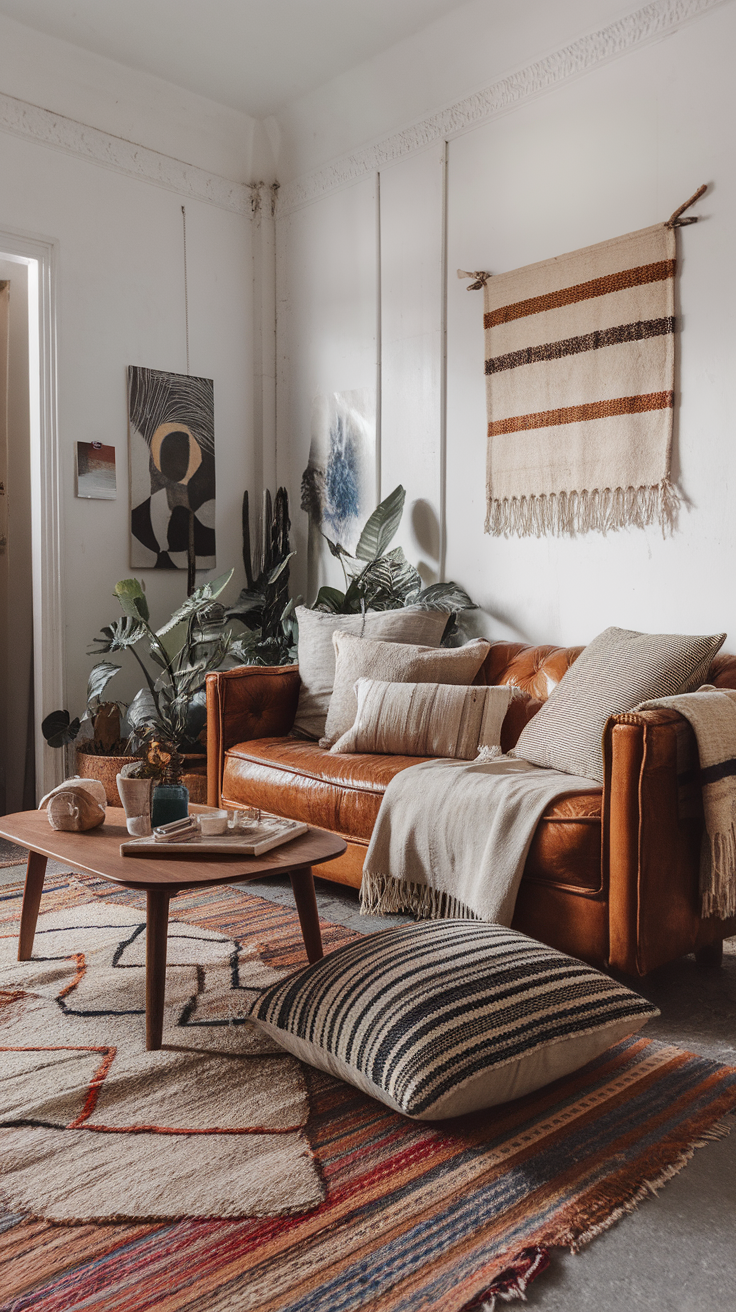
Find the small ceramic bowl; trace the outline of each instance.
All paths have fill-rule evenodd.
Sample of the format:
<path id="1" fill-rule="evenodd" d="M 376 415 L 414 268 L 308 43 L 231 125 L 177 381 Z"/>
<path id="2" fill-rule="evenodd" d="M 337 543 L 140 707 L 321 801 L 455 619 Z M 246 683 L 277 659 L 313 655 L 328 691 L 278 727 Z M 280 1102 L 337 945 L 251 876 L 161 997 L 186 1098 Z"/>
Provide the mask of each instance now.
<path id="1" fill-rule="evenodd" d="M 211 836 L 223 834 L 227 831 L 228 814 L 226 810 L 214 810 L 197 815 L 201 832 L 203 836 Z"/>

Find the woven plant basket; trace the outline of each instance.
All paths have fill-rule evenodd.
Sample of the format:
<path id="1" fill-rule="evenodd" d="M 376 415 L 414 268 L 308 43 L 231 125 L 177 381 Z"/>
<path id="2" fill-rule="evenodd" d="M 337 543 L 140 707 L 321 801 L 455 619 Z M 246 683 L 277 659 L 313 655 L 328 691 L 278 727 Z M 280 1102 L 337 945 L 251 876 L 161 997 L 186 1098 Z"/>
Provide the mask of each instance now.
<path id="1" fill-rule="evenodd" d="M 84 752 L 77 746 L 76 758 L 77 762 L 77 773 L 84 778 L 93 778 L 101 781 L 105 787 L 106 799 L 109 806 L 122 807 L 116 781 L 116 777 L 124 765 L 129 764 L 134 758 L 128 755 L 108 756 Z M 190 802 L 206 804 L 207 798 L 206 754 L 186 754 L 184 758 L 185 764 L 182 782 L 188 789 Z"/>
<path id="2" fill-rule="evenodd" d="M 77 772 L 81 777 L 97 779 L 102 782 L 105 788 L 106 798 L 108 806 L 122 807 L 122 802 L 119 795 L 116 782 L 116 777 L 125 764 L 129 764 L 133 758 L 129 755 L 121 755 L 109 756 L 84 752 L 78 747 L 76 752 Z"/>

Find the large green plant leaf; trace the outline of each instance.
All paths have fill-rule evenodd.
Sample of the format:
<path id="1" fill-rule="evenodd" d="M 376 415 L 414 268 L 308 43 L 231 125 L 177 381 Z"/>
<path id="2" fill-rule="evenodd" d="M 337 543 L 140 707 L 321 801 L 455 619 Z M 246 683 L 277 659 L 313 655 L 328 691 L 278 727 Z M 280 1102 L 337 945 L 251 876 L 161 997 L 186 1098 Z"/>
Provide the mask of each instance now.
<path id="1" fill-rule="evenodd" d="M 88 680 L 87 697 L 88 704 L 96 700 L 100 700 L 107 685 L 121 667 L 113 663 L 103 661 L 94 666 L 90 672 Z"/>
<path id="2" fill-rule="evenodd" d="M 343 609 L 345 601 L 345 593 L 335 588 L 325 585 L 319 589 L 313 608 L 334 613 L 343 613 Z"/>
<path id="3" fill-rule="evenodd" d="M 124 618 L 117 619 L 101 629 L 102 637 L 92 639 L 94 646 L 88 650 L 88 655 L 100 655 L 110 653 L 134 646 L 147 632 L 145 624 L 139 619 L 135 619 L 127 614 Z"/>
<path id="4" fill-rule="evenodd" d="M 403 512 L 406 493 L 403 486 L 399 485 L 377 507 L 370 516 L 363 529 L 355 550 L 355 556 L 362 560 L 372 561 L 384 554 L 397 531 Z"/>
<path id="5" fill-rule="evenodd" d="M 385 610 L 412 604 L 421 589 L 421 579 L 416 569 L 407 561 L 401 548 L 396 548 L 376 560 L 369 563 L 358 580 L 367 608 Z"/>
<path id="6" fill-rule="evenodd" d="M 456 612 L 461 610 L 477 608 L 477 604 L 473 602 L 463 587 L 455 582 L 443 582 L 431 585 L 419 593 L 413 604 L 426 609 Z"/>
<path id="7" fill-rule="evenodd" d="M 148 623 L 150 616 L 148 604 L 140 582 L 136 578 L 120 580 L 115 586 L 114 592 L 125 614 L 138 621 Z"/>
<path id="8" fill-rule="evenodd" d="M 159 638 L 167 634 L 180 623 L 208 606 L 226 588 L 235 570 L 231 569 L 214 580 L 203 585 L 192 593 L 163 626 L 156 631 Z"/>
<path id="9" fill-rule="evenodd" d="M 67 710 L 57 710 L 46 716 L 41 725 L 42 734 L 49 745 L 54 748 L 59 748 L 75 740 L 80 728 L 80 721 L 78 717 L 72 720 Z"/>
<path id="10" fill-rule="evenodd" d="M 296 555 L 296 551 L 293 551 L 286 555 L 283 559 L 268 575 L 267 582 L 270 585 L 276 582 L 278 578 L 282 575 L 284 571 L 287 567 L 291 558 Z"/>

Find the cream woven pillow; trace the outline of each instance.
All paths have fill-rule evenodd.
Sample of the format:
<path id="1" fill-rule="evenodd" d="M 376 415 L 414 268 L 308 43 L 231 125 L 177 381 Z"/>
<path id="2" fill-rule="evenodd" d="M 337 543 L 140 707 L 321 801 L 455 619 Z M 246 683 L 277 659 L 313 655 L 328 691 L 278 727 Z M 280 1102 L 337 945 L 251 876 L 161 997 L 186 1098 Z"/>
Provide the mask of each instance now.
<path id="1" fill-rule="evenodd" d="M 706 680 L 711 663 L 726 637 L 725 633 L 707 636 L 640 633 L 611 627 L 596 637 L 582 652 L 533 719 L 529 721 L 509 755 L 546 767 L 603 782 L 602 735 L 608 716 L 628 712 L 643 701 L 691 691 Z"/>
<path id="2" fill-rule="evenodd" d="M 391 683 L 437 683 L 469 686 L 478 672 L 490 648 L 490 643 L 482 639 L 476 639 L 460 648 L 445 649 L 360 638 L 339 631 L 332 634 L 336 658 L 334 686 L 321 746 L 331 746 L 354 724 L 358 708 L 355 684 L 359 678 L 377 679 Z"/>
<path id="3" fill-rule="evenodd" d="M 510 685 L 461 687 L 442 684 L 396 683 L 360 678 L 356 685 L 358 710 L 354 724 L 331 748 L 332 753 L 367 753 L 408 755 L 473 760 L 483 748 L 500 750 L 501 727 L 514 690 Z"/>
<path id="4" fill-rule="evenodd" d="M 295 612 L 299 627 L 298 656 L 301 685 L 294 729 L 306 737 L 320 738 L 324 732 L 335 675 L 335 654 L 332 641 L 333 633 L 337 630 L 386 642 L 412 643 L 434 648 L 439 647 L 449 618 L 449 612 L 428 610 L 419 607 L 349 616 L 297 607 Z"/>

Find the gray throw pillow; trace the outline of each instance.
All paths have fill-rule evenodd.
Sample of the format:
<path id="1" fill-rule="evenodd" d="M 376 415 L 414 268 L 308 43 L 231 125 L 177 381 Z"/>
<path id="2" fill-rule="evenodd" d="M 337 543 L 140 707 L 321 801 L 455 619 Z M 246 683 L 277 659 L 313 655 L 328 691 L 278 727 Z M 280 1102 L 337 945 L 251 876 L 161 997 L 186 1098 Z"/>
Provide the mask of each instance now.
<path id="1" fill-rule="evenodd" d="M 611 627 L 602 632 L 586 647 L 521 734 L 509 755 L 546 767 L 603 782 L 602 735 L 608 716 L 629 712 L 642 701 L 695 690 L 706 679 L 711 662 L 725 640 L 725 633 L 706 636 L 692 635 L 648 634 Z"/>
<path id="2" fill-rule="evenodd" d="M 440 645 L 449 617 L 449 612 L 410 607 L 392 611 L 368 612 L 364 615 L 344 615 L 312 610 L 302 606 L 295 609 L 299 627 L 298 656 L 301 685 L 294 729 L 305 737 L 318 739 L 323 736 L 335 677 L 335 654 L 331 637 L 335 631 L 347 632 L 359 637 L 375 638 L 387 642 L 412 643 L 432 647 Z"/>

